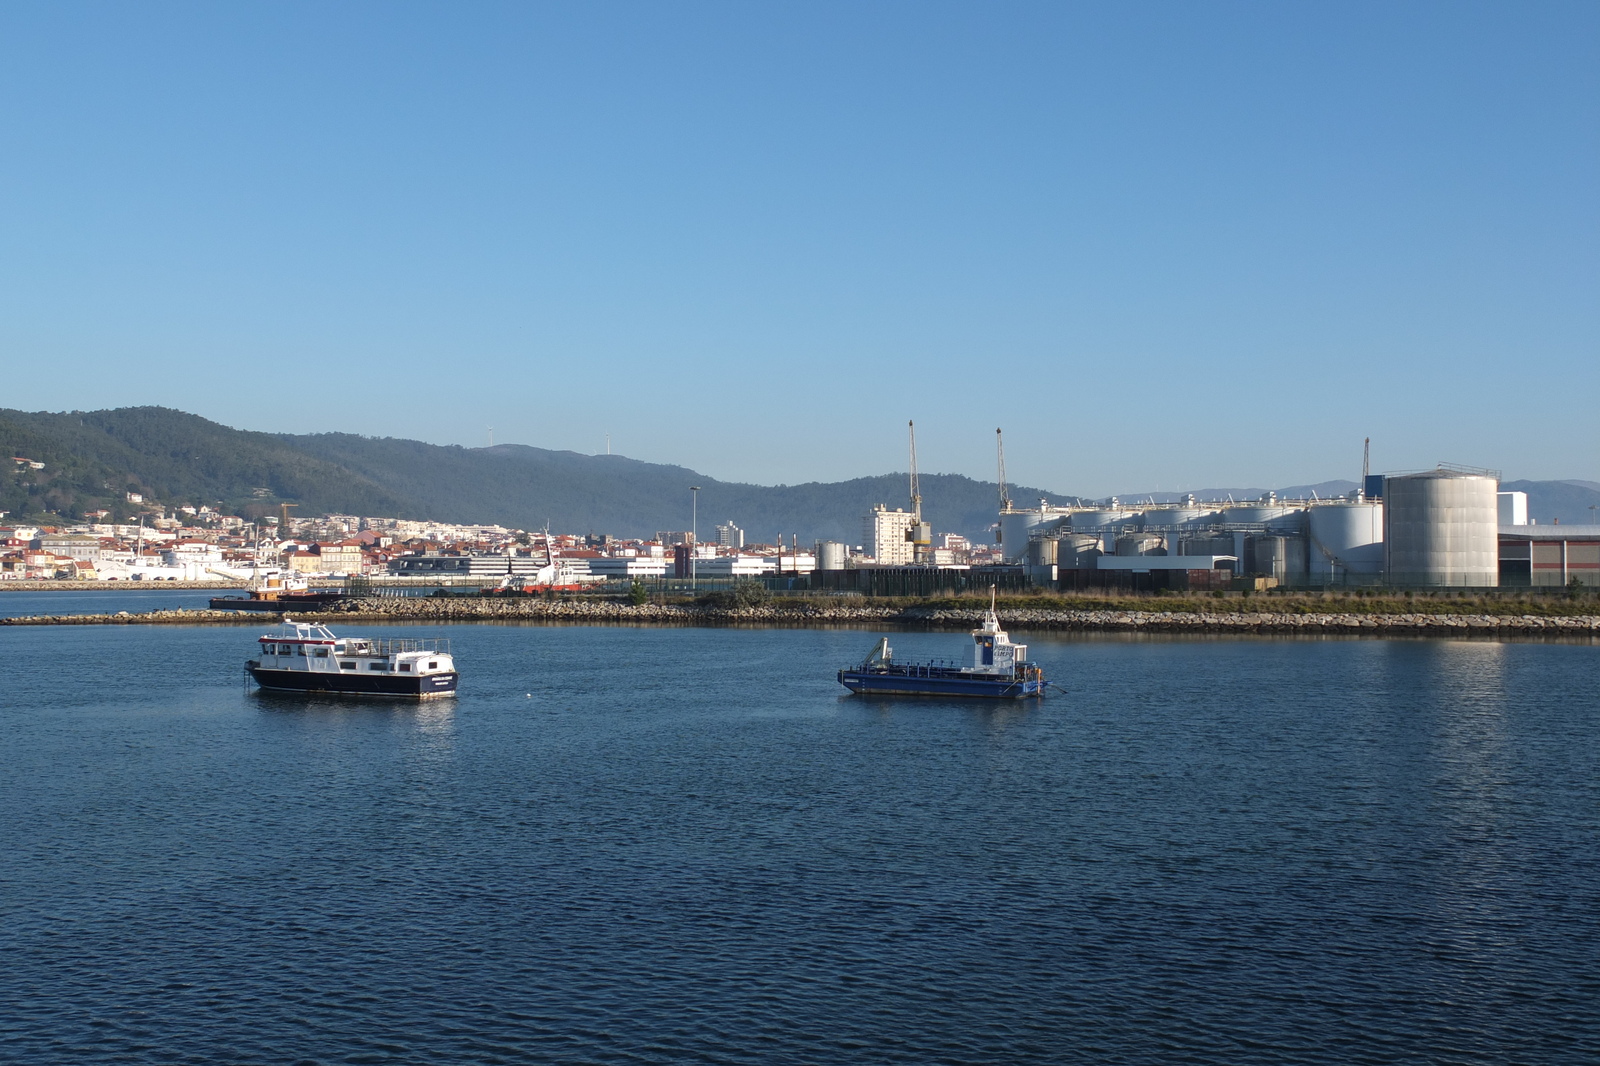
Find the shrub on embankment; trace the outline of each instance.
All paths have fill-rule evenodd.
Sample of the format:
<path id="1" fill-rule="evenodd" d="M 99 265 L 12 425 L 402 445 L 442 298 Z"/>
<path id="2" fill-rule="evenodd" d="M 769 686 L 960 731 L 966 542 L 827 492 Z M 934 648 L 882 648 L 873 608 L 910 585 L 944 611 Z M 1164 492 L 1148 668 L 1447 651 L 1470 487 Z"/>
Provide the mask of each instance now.
<path id="1" fill-rule="evenodd" d="M 1489 615 L 1507 617 L 1574 617 L 1600 614 L 1600 589 L 1506 590 L 1468 592 L 1365 590 L 1318 591 L 1276 590 L 1267 592 L 1053 593 L 1043 592 L 1000 594 L 996 600 L 1001 611 L 1022 609 L 1210 614 L 1221 612 L 1289 614 L 1427 615 Z M 921 599 L 861 601 L 905 603 L 952 610 L 982 610 L 988 608 L 988 596 L 967 595 Z"/>

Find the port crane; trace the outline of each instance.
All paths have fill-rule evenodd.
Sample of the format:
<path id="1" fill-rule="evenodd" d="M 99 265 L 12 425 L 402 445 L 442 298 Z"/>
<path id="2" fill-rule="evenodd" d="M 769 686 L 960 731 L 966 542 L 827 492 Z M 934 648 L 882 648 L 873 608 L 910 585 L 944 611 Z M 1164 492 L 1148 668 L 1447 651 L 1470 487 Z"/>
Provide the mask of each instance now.
<path id="1" fill-rule="evenodd" d="M 906 534 L 907 539 L 912 544 L 914 564 L 921 565 L 927 563 L 931 544 L 931 528 L 922 518 L 922 501 L 917 466 L 914 421 L 908 421 L 910 448 L 910 499 L 912 514 L 912 523 Z"/>
<path id="2" fill-rule="evenodd" d="M 1002 513 L 1009 513 L 1012 509 L 1012 502 L 1009 497 L 1007 488 L 1002 429 L 998 426 L 996 430 L 997 440 L 998 488 L 1000 509 Z"/>

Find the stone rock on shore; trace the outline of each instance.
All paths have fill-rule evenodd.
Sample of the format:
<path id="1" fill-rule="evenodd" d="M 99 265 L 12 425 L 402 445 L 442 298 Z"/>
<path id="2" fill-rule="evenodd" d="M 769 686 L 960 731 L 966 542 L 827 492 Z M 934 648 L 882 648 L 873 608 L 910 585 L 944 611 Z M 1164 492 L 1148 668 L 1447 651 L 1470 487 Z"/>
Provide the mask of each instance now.
<path id="1" fill-rule="evenodd" d="M 983 611 L 839 604 L 835 602 L 793 601 L 760 607 L 728 608 L 697 604 L 630 604 L 607 601 L 477 597 L 371 598 L 343 602 L 320 614 L 293 612 L 293 618 L 335 623 L 417 621 L 442 623 L 519 621 L 552 623 L 662 625 L 854 626 L 885 625 L 955 630 L 969 629 L 981 623 Z M 1026 608 L 999 611 L 1002 623 L 1019 629 L 1116 632 L 1196 633 L 1527 634 L 1600 635 L 1600 616 L 1563 617 L 1423 614 L 1361 615 L 1347 613 L 1199 612 L 1155 612 Z M 135 614 L 56 616 L 0 619 L 0 625 L 189 624 L 267 625 L 279 621 L 277 614 L 204 610 L 170 610 Z"/>

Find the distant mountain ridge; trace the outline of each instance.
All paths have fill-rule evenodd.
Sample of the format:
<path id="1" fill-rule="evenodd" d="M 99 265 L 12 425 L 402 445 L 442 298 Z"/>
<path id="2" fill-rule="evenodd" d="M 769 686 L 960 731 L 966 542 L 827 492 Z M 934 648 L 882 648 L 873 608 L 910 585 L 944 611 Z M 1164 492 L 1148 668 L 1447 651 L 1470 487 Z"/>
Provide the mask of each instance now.
<path id="1" fill-rule="evenodd" d="M 340 433 L 297 435 L 241 431 L 171 408 L 147 407 L 88 412 L 44 413 L 0 410 L 0 451 L 45 464 L 42 470 L 17 464 L 0 482 L 0 507 L 13 521 L 52 512 L 69 521 L 102 509 L 124 519 L 140 509 L 125 498 L 129 491 L 169 505 L 207 504 L 254 515 L 274 513 L 281 501 L 297 504 L 299 516 L 335 513 L 460 523 L 483 523 L 635 537 L 690 527 L 691 486 L 698 486 L 698 522 L 702 540 L 714 536 L 714 525 L 731 520 L 752 542 L 797 535 L 803 544 L 822 538 L 861 543 L 863 517 L 874 504 L 907 507 L 907 475 L 896 473 L 832 483 L 768 486 L 720 481 L 684 467 L 511 444 L 476 449 Z M 957 475 L 925 474 L 920 478 L 925 514 L 937 532 L 954 532 L 988 542 L 998 503 L 998 485 Z M 1530 510 L 1539 521 L 1587 522 L 1600 498 L 1596 482 L 1568 481 L 1505 483 L 1530 494 Z M 1028 486 L 1009 486 L 1009 496 L 1022 507 L 1044 498 L 1056 506 L 1088 501 Z M 1330 481 L 1275 490 L 1282 496 L 1336 496 L 1356 488 L 1354 481 Z M 1266 489 L 1201 489 L 1202 499 L 1255 499 Z M 1122 502 L 1179 499 L 1178 493 L 1129 493 Z"/>
<path id="2" fill-rule="evenodd" d="M 298 516 L 337 513 L 462 523 L 480 523 L 633 536 L 690 528 L 692 486 L 698 486 L 698 522 L 702 539 L 714 536 L 714 525 L 731 520 L 754 542 L 798 535 L 802 543 L 825 538 L 861 543 L 863 515 L 875 504 L 908 507 L 906 475 L 892 474 L 833 483 L 769 486 L 724 482 L 682 467 L 650 463 L 615 455 L 590 455 L 510 444 L 476 449 L 340 433 L 294 435 L 235 430 L 185 412 L 149 407 L 90 412 L 41 413 L 0 410 L 0 450 L 46 464 L 40 472 L 22 466 L 0 481 L 0 508 L 15 518 L 53 511 L 69 521 L 100 509 L 122 519 L 140 510 L 124 496 L 129 491 L 166 504 L 207 504 L 256 515 L 275 513 L 279 502 L 296 503 Z M 926 515 L 937 529 L 986 539 L 997 509 L 998 487 L 961 476 L 933 474 L 921 477 Z M 1014 496 L 1066 504 L 1074 499 L 1019 485 Z"/>

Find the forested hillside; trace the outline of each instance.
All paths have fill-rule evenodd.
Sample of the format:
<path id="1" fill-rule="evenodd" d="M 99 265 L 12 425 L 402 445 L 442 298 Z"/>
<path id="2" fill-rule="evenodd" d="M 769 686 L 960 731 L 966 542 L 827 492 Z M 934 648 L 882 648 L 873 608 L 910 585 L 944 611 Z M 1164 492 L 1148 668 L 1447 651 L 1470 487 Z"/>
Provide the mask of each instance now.
<path id="1" fill-rule="evenodd" d="M 690 486 L 699 485 L 699 526 L 705 537 L 716 523 L 731 520 L 753 541 L 770 541 L 779 534 L 861 542 L 861 518 L 873 504 L 906 507 L 906 476 L 898 473 L 834 483 L 769 486 L 722 482 L 682 467 L 517 445 L 473 448 L 343 434 L 286 435 L 236 430 L 181 411 L 148 407 L 58 414 L 0 410 L 0 451 L 44 466 L 12 463 L 0 482 L 0 509 L 16 520 L 77 520 L 90 511 L 106 510 L 122 520 L 141 508 L 125 499 L 129 491 L 166 506 L 205 504 L 251 517 L 274 512 L 280 502 L 296 503 L 300 515 L 339 513 L 457 522 L 486 522 L 516 527 L 637 536 L 690 525 Z M 923 475 L 924 510 L 936 532 L 957 532 L 985 541 L 996 510 L 997 486 L 956 475 Z M 1600 505 L 1600 485 L 1581 481 L 1513 481 L 1504 487 L 1529 492 L 1531 515 L 1541 522 L 1592 522 Z M 1058 504 L 1077 498 L 1014 485 L 1012 498 L 1029 507 L 1043 496 Z M 1203 497 L 1254 497 L 1259 489 L 1202 492 Z M 1331 482 L 1310 487 L 1326 497 L 1354 483 Z"/>
<path id="2" fill-rule="evenodd" d="M 0 508 L 15 518 L 74 520 L 99 509 L 124 519 L 141 509 L 125 499 L 130 490 L 163 505 L 206 504 L 250 516 L 272 513 L 281 501 L 299 504 L 296 514 L 346 513 L 456 522 L 477 522 L 634 536 L 690 526 L 690 485 L 699 485 L 699 521 L 704 536 L 717 522 L 732 520 L 756 540 L 770 541 L 778 534 L 861 541 L 861 516 L 875 503 L 906 506 L 906 476 L 888 475 L 839 483 L 774 487 L 722 482 L 680 467 L 514 445 L 469 449 L 394 438 L 367 438 L 349 434 L 281 435 L 235 430 L 190 414 L 161 408 L 51 414 L 0 410 L 0 451 L 45 464 L 41 471 L 17 464 L 0 485 Z M 936 529 L 983 538 L 994 517 L 997 486 L 954 475 L 929 475 L 922 479 L 925 510 Z M 1037 499 L 1043 492 L 1019 486 L 1019 498 Z"/>

